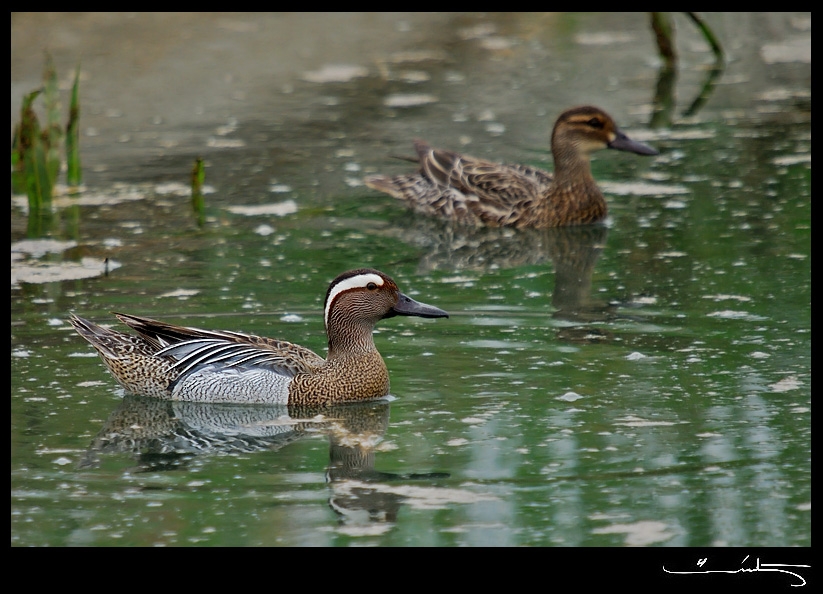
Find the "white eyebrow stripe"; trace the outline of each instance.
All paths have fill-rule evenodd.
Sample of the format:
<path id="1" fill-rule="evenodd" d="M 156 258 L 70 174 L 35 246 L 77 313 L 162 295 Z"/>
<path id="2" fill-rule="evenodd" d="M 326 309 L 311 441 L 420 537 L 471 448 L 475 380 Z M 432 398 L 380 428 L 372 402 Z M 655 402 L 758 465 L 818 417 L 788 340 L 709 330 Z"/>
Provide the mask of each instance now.
<path id="1" fill-rule="evenodd" d="M 364 288 L 370 283 L 374 283 L 379 286 L 384 286 L 384 279 L 378 275 L 373 273 L 365 273 L 356 275 L 342 281 L 335 286 L 329 294 L 325 307 L 324 316 L 324 323 L 328 328 L 328 322 L 330 307 L 338 294 L 353 288 Z"/>

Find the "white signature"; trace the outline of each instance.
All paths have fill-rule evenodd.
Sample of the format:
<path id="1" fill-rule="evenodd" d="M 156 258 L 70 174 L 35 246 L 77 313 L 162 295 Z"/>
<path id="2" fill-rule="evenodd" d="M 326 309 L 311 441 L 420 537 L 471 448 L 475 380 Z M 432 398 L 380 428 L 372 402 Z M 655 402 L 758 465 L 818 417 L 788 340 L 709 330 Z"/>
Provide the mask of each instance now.
<path id="1" fill-rule="evenodd" d="M 798 573 L 785 568 L 797 569 L 798 568 L 810 568 L 810 565 L 801 565 L 766 563 L 761 563 L 758 556 L 754 567 L 743 567 L 731 570 L 713 570 L 691 571 L 672 571 L 663 566 L 663 571 L 670 574 L 699 574 L 726 573 L 730 574 L 739 573 L 762 572 L 771 572 L 784 573 L 796 577 L 801 583 L 791 583 L 791 587 L 801 587 L 806 585 L 806 580 Z M 709 558 L 698 559 L 697 566 L 702 568 Z M 749 559 L 749 555 L 745 555 L 747 556 L 741 561 L 741 565 Z"/>

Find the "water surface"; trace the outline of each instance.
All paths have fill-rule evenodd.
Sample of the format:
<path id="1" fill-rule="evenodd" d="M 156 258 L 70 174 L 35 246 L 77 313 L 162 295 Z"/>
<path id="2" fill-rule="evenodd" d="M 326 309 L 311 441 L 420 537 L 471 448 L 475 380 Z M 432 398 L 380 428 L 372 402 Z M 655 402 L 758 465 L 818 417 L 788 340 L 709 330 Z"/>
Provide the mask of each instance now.
<path id="1" fill-rule="evenodd" d="M 57 198 L 51 219 L 31 221 L 23 198 L 12 197 L 11 545 L 548 546 L 811 546 L 810 280 L 811 171 L 810 14 L 714 15 L 712 22 L 729 50 L 729 64 L 696 115 L 682 116 L 705 82 L 712 57 L 686 21 L 677 21 L 681 63 L 669 122 L 651 126 L 659 69 L 646 19 L 627 14 L 357 14 L 341 16 L 268 15 L 12 15 L 12 124 L 22 95 L 39 84 L 43 45 L 49 45 L 65 77 L 82 57 L 84 191 Z M 124 396 L 89 346 L 69 328 L 69 312 L 116 324 L 109 311 L 123 311 L 206 328 L 238 330 L 291 340 L 323 353 L 322 298 L 332 277 L 360 265 L 384 270 L 412 297 L 450 311 L 447 321 L 394 318 L 380 323 L 375 338 L 391 372 L 391 400 L 326 412 L 172 404 Z M 604 106 L 630 135 L 659 149 L 655 159 L 607 151 L 592 162 L 611 208 L 608 225 L 547 231 L 457 230 L 411 216 L 391 199 L 361 186 L 364 173 L 407 171 L 411 165 L 390 156 L 410 154 L 413 137 L 480 156 L 551 168 L 547 134 L 558 112 L 579 102 Z M 187 174 L 199 155 L 206 160 L 208 192 L 202 218 L 192 212 Z"/>

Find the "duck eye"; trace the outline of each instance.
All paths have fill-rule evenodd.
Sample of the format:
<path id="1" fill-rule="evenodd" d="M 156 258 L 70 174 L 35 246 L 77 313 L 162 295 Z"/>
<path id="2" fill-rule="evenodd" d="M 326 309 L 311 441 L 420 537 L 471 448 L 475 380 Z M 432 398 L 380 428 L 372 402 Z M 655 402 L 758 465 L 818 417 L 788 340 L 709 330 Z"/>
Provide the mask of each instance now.
<path id="1" fill-rule="evenodd" d="M 368 290 L 372 291 L 376 289 L 377 287 L 377 285 L 373 282 L 369 282 L 366 287 L 367 287 Z"/>
<path id="2" fill-rule="evenodd" d="M 592 127 L 598 129 L 602 129 L 604 126 L 603 122 L 599 119 L 594 117 L 589 120 L 588 120 L 587 124 Z"/>

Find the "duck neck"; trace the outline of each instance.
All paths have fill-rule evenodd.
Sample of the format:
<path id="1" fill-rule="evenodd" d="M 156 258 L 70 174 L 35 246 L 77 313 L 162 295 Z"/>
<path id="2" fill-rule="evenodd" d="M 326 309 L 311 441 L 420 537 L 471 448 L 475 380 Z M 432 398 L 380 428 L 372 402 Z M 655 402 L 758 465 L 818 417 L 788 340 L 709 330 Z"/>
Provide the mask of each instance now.
<path id="1" fill-rule="evenodd" d="M 374 324 L 368 323 L 358 323 L 348 320 L 342 321 L 331 318 L 328 333 L 328 352 L 327 359 L 341 358 L 353 355 L 357 356 L 377 352 L 373 337 Z"/>
<path id="2" fill-rule="evenodd" d="M 560 185 L 571 183 L 590 182 L 594 185 L 594 180 L 591 173 L 590 159 L 588 155 L 580 152 L 574 146 L 567 149 L 553 149 L 554 169 L 554 183 Z"/>
<path id="3" fill-rule="evenodd" d="M 588 222 L 604 217 L 606 212 L 605 199 L 592 175 L 589 155 L 576 150 L 575 146 L 566 150 L 557 150 L 553 151 L 555 165 L 553 181 L 547 196 L 549 204 L 557 208 L 557 203 L 568 205 L 564 208 L 568 211 L 570 206 L 580 220 L 566 222 L 570 223 Z"/>

